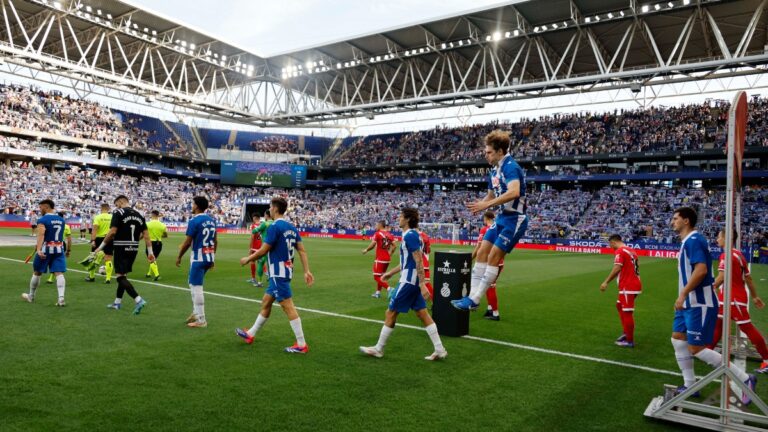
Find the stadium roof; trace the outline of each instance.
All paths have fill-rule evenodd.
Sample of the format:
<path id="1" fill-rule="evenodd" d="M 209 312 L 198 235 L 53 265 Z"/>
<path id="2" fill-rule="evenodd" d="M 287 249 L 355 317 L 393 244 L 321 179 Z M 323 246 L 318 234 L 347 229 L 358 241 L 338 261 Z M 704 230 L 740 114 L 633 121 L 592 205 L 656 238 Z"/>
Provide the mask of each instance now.
<path id="1" fill-rule="evenodd" d="M 480 106 L 490 102 L 613 89 L 637 90 L 660 80 L 679 82 L 764 72 L 767 61 L 765 0 L 678 0 L 644 3 L 631 0 L 557 0 L 517 1 L 416 24 L 412 24 L 265 58 L 191 27 L 123 1 L 81 0 L 60 3 L 49 0 L 6 0 L 2 5 L 4 16 L 0 53 L 12 64 L 43 71 L 88 86 L 90 92 L 97 86 L 144 98 L 159 99 L 200 115 L 261 125 L 299 125 L 390 113 L 469 104 Z"/>

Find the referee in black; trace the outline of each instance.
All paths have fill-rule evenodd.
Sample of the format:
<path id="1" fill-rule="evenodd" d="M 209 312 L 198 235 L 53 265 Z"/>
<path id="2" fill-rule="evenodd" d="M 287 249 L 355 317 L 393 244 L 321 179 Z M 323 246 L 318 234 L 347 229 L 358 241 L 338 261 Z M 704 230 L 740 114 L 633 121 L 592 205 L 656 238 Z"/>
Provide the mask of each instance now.
<path id="1" fill-rule="evenodd" d="M 113 309 L 120 310 L 123 296 L 126 291 L 136 302 L 132 313 L 137 316 L 147 304 L 146 300 L 141 297 L 127 278 L 127 274 L 131 272 L 139 250 L 139 243 L 143 236 L 146 246 L 148 259 L 151 264 L 155 259 L 145 219 L 142 215 L 131 207 L 128 198 L 124 195 L 120 195 L 115 199 L 114 203 L 117 208 L 113 213 L 110 230 L 97 251 L 103 248 L 110 243 L 114 243 L 114 263 L 117 280 L 117 289 L 115 301 L 106 307 Z"/>

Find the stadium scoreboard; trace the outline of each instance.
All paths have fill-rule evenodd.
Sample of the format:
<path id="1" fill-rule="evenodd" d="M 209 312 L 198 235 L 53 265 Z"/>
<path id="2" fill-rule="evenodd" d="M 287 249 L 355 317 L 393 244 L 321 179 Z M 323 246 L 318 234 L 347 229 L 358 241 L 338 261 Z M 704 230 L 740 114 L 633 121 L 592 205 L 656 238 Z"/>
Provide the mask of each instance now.
<path id="1" fill-rule="evenodd" d="M 285 164 L 254 162 L 221 161 L 221 183 L 226 184 L 248 186 L 280 187 L 287 188 L 303 188 L 306 186 L 307 170 L 307 166 Z"/>

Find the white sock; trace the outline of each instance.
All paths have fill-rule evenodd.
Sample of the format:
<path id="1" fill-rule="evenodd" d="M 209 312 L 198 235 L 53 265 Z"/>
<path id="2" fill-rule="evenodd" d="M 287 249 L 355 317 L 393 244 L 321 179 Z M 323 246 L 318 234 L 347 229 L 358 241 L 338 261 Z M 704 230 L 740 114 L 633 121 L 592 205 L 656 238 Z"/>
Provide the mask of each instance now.
<path id="1" fill-rule="evenodd" d="M 305 340 L 302 327 L 301 320 L 300 318 L 296 318 L 296 319 L 289 321 L 295 335 L 297 344 L 300 348 L 306 346 Z"/>
<path id="2" fill-rule="evenodd" d="M 63 274 L 59 274 L 61 275 L 56 276 L 56 284 L 59 298 L 62 299 L 64 298 L 65 294 L 66 283 L 65 278 Z"/>
<path id="3" fill-rule="evenodd" d="M 263 327 L 267 320 L 268 319 L 264 317 L 260 314 L 258 314 L 257 318 L 254 324 L 247 332 L 252 337 Z"/>
<path id="4" fill-rule="evenodd" d="M 722 355 L 716 351 L 706 348 L 694 355 L 698 358 L 703 361 L 712 367 L 715 368 L 721 365 L 722 361 Z M 735 364 L 731 364 L 733 370 L 741 382 L 745 382 L 749 377 L 744 370 L 738 367 Z"/>
<path id="5" fill-rule="evenodd" d="M 122 300 L 121 298 L 115 298 L 114 303 L 115 304 L 119 304 L 117 305 L 121 304 Z"/>
<path id="6" fill-rule="evenodd" d="M 142 301 L 142 297 L 140 296 L 138 296 L 134 299 L 136 304 L 140 303 Z"/>
<path id="7" fill-rule="evenodd" d="M 191 286 L 192 295 L 194 312 L 197 317 L 197 322 L 206 322 L 204 303 L 203 286 Z"/>
<path id="8" fill-rule="evenodd" d="M 498 310 L 493 310 L 492 313 L 494 317 L 500 316 L 499 315 L 499 314 Z"/>
<path id="9" fill-rule="evenodd" d="M 29 297 L 34 298 L 37 289 L 40 283 L 41 276 L 35 275 L 33 274 L 30 281 L 29 288 Z"/>
<path id="10" fill-rule="evenodd" d="M 190 289 L 190 294 L 193 307 L 193 313 L 194 315 L 198 315 L 198 310 L 195 301 L 195 294 L 194 287 L 193 285 L 189 285 Z"/>
<path id="11" fill-rule="evenodd" d="M 392 333 L 394 329 L 385 325 L 382 328 L 379 339 L 375 347 L 378 351 L 383 352 L 385 346 L 388 339 Z"/>
<path id="12" fill-rule="evenodd" d="M 470 295 L 475 293 L 486 271 L 487 263 L 476 262 L 472 269 L 471 280 L 471 286 Z"/>
<path id="13" fill-rule="evenodd" d="M 444 347 L 441 341 L 436 324 L 432 322 L 432 324 L 426 327 L 427 334 L 428 334 L 433 344 L 436 351 L 445 351 Z"/>
<path id="14" fill-rule="evenodd" d="M 696 379 L 694 369 L 693 357 L 688 350 L 688 345 L 686 341 L 676 339 L 672 338 L 671 341 L 675 351 L 675 355 L 683 376 L 685 386 L 690 387 L 696 383 Z"/>
<path id="15" fill-rule="evenodd" d="M 496 280 L 498 276 L 499 272 L 499 266 L 492 266 L 488 265 L 486 269 L 485 273 L 477 288 L 470 296 L 470 297 L 475 304 L 479 304 L 482 298 L 484 297 L 487 290 Z"/>

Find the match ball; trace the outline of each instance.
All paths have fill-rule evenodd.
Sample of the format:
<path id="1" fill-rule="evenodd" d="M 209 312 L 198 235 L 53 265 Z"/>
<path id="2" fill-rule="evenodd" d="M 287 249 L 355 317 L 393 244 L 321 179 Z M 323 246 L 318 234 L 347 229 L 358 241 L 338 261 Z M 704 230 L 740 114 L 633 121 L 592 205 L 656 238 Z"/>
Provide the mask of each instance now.
<path id="1" fill-rule="evenodd" d="M 105 275 L 106 273 L 105 265 L 104 267 L 103 265 L 99 267 L 98 272 L 101 275 Z"/>

